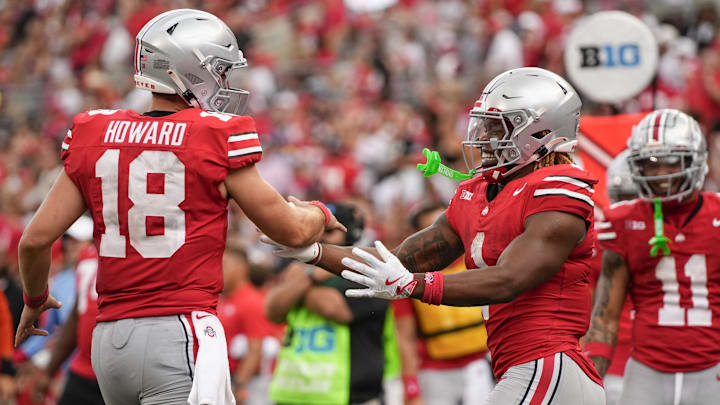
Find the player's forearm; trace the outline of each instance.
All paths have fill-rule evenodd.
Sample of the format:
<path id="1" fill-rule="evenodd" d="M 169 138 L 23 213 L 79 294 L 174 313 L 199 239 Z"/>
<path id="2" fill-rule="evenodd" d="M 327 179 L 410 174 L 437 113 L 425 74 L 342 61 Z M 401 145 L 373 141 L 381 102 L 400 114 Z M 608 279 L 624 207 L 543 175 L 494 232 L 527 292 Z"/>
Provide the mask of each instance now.
<path id="1" fill-rule="evenodd" d="M 447 222 L 444 214 L 433 225 L 408 237 L 396 248 L 392 252 L 411 273 L 420 273 L 442 270 L 451 264 L 464 253 L 464 247 L 462 242 Z M 351 247 L 345 247 L 323 244 L 322 256 L 317 266 L 338 275 L 345 269 L 341 262 L 343 257 L 353 257 Z M 362 248 L 366 251 L 379 258 L 381 258 L 374 248 Z"/>
<path id="2" fill-rule="evenodd" d="M 509 302 L 522 292 L 516 281 L 507 276 L 507 271 L 497 266 L 485 267 L 487 268 L 469 270 L 444 276 L 444 283 L 442 297 L 442 304 L 452 306 L 477 306 Z M 424 274 L 415 274 L 415 279 L 419 281 L 416 289 L 412 295 L 413 298 L 421 299 L 424 294 Z"/>
<path id="3" fill-rule="evenodd" d="M 241 364 L 236 371 L 233 377 L 235 383 L 241 387 L 245 387 L 250 380 L 260 369 L 262 354 L 262 340 L 258 338 L 248 340 L 248 351 Z"/>
<path id="4" fill-rule="evenodd" d="M 265 305 L 266 315 L 271 322 L 278 323 L 285 322 L 286 316 L 295 305 L 300 302 L 312 285 L 308 277 L 306 280 L 287 280 L 278 285 L 270 290 L 266 298 Z"/>
<path id="5" fill-rule="evenodd" d="M 611 360 L 607 358 L 600 356 L 590 356 L 589 358 L 593 363 L 598 374 L 603 378 L 606 374 L 610 364 Z"/>
<path id="6" fill-rule="evenodd" d="M 629 271 L 623 257 L 614 251 L 606 250 L 603 255 L 603 268 L 594 295 L 594 305 L 589 330 L 586 336 L 586 351 L 590 352 L 590 357 L 600 375 L 604 376 L 610 363 L 613 348 L 616 344 L 619 327 L 619 320 L 626 295 L 629 276 Z M 599 349 L 596 353 L 595 348 Z"/>
<path id="7" fill-rule="evenodd" d="M 296 235 L 293 240 L 293 244 L 288 246 L 299 247 L 307 246 L 319 240 L 325 232 L 325 218 L 321 211 L 316 207 L 311 206 L 309 207 L 293 207 L 294 218 L 294 231 Z"/>
<path id="8" fill-rule="evenodd" d="M 45 243 L 41 241 L 34 240 L 25 233 L 20 242 L 18 249 L 18 257 L 20 272 L 24 289 L 28 296 L 33 297 L 39 296 L 43 294 L 48 284 L 48 277 L 51 260 L 51 243 Z"/>
<path id="9" fill-rule="evenodd" d="M 346 247 L 322 243 L 322 255 L 319 261 L 315 265 L 324 269 L 334 274 L 338 275 L 347 268 L 341 263 L 342 258 L 347 257 L 353 257 L 352 251 L 352 247 Z M 365 250 L 377 256 L 375 249 L 369 248 L 362 248 Z"/>
<path id="10" fill-rule="evenodd" d="M 610 348 L 614 348 L 616 344 L 619 327 L 619 321 L 616 319 L 610 319 L 606 317 L 599 317 L 596 312 L 591 319 L 591 325 L 586 337 L 586 347 L 590 344 L 597 343 Z M 596 356 L 591 353 L 590 358 L 593 362 L 599 374 L 604 377 L 610 364 L 611 353 L 604 356 Z"/>
<path id="11" fill-rule="evenodd" d="M 414 317 L 413 315 L 396 318 L 396 328 L 399 354 L 401 359 L 403 376 L 416 376 L 419 370 L 420 360 L 417 349 L 417 345 L 416 326 Z"/>

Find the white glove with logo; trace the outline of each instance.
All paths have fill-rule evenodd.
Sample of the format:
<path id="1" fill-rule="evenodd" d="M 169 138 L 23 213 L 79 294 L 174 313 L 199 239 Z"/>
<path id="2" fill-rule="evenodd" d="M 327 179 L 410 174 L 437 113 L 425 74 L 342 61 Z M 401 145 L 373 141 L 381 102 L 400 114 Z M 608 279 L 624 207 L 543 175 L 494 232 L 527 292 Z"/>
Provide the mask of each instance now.
<path id="1" fill-rule="evenodd" d="M 343 278 L 368 287 L 367 289 L 351 289 L 346 291 L 346 297 L 357 297 L 392 299 L 408 298 L 415 289 L 418 282 L 414 278 L 413 274 L 404 267 L 398 258 L 394 255 L 379 241 L 375 241 L 375 247 L 383 260 L 379 260 L 373 255 L 359 248 L 354 248 L 351 253 L 362 259 L 365 263 L 346 257 L 342 259 L 342 264 L 355 271 L 344 270 L 341 274 Z"/>
<path id="2" fill-rule="evenodd" d="M 322 249 L 320 244 L 316 242 L 308 246 L 300 248 L 294 248 L 279 244 L 271 239 L 263 233 L 260 238 L 261 241 L 273 247 L 273 253 L 278 256 L 282 257 L 295 259 L 305 263 L 316 263 L 320 258 L 322 254 Z"/>

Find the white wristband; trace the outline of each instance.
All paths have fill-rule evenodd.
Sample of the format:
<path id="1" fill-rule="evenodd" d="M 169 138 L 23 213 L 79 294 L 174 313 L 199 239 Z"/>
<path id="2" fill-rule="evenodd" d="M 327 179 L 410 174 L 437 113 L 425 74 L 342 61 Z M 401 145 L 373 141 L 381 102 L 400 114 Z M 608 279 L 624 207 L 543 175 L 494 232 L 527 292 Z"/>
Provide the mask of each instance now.
<path id="1" fill-rule="evenodd" d="M 311 264 L 315 264 L 321 259 L 322 253 L 322 246 L 316 242 L 311 245 L 298 251 L 295 257 L 299 260 L 303 262 Z"/>

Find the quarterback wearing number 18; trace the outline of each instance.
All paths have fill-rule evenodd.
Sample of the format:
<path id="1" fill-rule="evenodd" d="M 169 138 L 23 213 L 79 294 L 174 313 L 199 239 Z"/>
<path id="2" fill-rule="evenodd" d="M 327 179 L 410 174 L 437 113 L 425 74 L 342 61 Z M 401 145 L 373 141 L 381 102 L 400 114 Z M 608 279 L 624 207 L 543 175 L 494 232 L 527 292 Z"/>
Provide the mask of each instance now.
<path id="1" fill-rule="evenodd" d="M 33 321 L 47 308 L 60 306 L 46 291 L 49 249 L 55 239 L 87 209 L 94 220 L 94 241 L 100 258 L 97 278 L 98 314 L 92 342 L 92 363 L 106 404 L 161 403 L 165 404 L 234 403 L 230 382 L 224 332 L 215 314 L 218 297 L 223 288 L 222 260 L 226 239 L 228 198 L 233 198 L 251 221 L 274 240 L 297 247 L 314 244 L 326 229 L 338 228 L 337 221 L 320 202 L 288 204 L 259 174 L 253 165 L 261 159 L 262 150 L 252 117 L 241 115 L 248 93 L 232 86 L 233 79 L 247 63 L 232 31 L 217 16 L 188 8 L 162 13 L 146 24 L 137 36 L 135 58 L 135 84 L 153 92 L 152 110 L 143 114 L 130 110 L 96 110 L 76 115 L 62 145 L 63 171 L 22 237 L 19 254 L 27 301 L 15 341 L 20 343 L 29 335 L 46 333 L 32 327 Z M 204 378 L 194 378 L 196 371 Z"/>

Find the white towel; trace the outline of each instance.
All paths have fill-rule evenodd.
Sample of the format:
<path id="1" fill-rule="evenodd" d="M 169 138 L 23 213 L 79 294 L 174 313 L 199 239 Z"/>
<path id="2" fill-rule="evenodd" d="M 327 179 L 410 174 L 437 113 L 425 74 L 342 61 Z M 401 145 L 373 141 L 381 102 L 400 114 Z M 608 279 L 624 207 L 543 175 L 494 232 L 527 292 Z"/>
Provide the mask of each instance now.
<path id="1" fill-rule="evenodd" d="M 191 317 L 197 341 L 199 346 L 195 363 L 193 383 L 188 401 L 189 405 L 236 405 L 231 385 L 226 339 L 222 325 L 216 316 L 204 311 L 192 311 Z"/>

